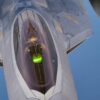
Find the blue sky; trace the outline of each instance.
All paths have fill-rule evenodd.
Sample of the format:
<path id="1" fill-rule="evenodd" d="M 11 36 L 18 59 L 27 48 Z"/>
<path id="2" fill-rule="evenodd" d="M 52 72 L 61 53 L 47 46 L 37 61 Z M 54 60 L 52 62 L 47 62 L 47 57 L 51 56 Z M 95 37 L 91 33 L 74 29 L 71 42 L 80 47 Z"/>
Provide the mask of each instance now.
<path id="1" fill-rule="evenodd" d="M 6 89 L 6 85 L 4 81 L 4 78 L 3 71 L 0 67 L 0 100 L 8 100 L 7 92 Z"/>
<path id="2" fill-rule="evenodd" d="M 88 2 L 88 0 L 83 0 L 83 3 L 86 8 L 87 12 L 88 10 L 89 17 L 91 24 L 92 30 L 93 28 L 93 33 L 90 38 L 86 41 L 79 47 L 73 51 L 73 52 L 69 54 L 69 57 L 71 68 L 75 83 L 78 96 L 79 100 L 100 100 L 100 19 L 93 10 Z M 8 100 L 7 97 L 6 87 L 5 86 L 3 74 L 3 70 L 0 70 L 0 100 Z"/>
<path id="3" fill-rule="evenodd" d="M 100 100 L 100 19 L 93 10 L 89 3 L 88 4 L 88 0 L 83 0 L 84 6 L 85 6 L 87 11 L 88 11 L 89 17 L 93 31 L 93 33 L 91 37 L 86 41 L 78 48 L 75 50 L 69 55 L 71 67 L 75 82 L 78 95 L 79 100 Z"/>

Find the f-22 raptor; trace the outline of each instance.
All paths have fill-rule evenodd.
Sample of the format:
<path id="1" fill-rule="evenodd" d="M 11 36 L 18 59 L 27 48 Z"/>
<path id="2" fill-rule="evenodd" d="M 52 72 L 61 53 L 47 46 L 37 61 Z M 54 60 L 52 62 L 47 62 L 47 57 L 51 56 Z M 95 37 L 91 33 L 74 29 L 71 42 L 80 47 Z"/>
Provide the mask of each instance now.
<path id="1" fill-rule="evenodd" d="M 6 81 L 9 100 L 78 100 L 73 80 L 72 76 L 70 71 L 69 64 L 67 57 L 68 53 L 70 52 L 89 37 L 92 33 L 89 21 L 88 15 L 81 1 L 77 0 L 21 0 L 0 0 L 0 38 L 1 64 L 3 61 L 3 65 L 5 77 L 5 81 Z"/>

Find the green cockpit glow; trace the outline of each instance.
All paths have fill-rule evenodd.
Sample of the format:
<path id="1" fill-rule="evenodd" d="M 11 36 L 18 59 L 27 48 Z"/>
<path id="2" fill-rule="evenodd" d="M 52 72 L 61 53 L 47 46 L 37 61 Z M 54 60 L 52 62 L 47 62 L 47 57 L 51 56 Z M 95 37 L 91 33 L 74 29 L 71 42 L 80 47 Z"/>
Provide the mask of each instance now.
<path id="1" fill-rule="evenodd" d="M 40 54 L 36 54 L 38 55 L 33 55 L 32 59 L 33 63 L 38 64 L 42 63 L 43 59 L 42 55 Z"/>

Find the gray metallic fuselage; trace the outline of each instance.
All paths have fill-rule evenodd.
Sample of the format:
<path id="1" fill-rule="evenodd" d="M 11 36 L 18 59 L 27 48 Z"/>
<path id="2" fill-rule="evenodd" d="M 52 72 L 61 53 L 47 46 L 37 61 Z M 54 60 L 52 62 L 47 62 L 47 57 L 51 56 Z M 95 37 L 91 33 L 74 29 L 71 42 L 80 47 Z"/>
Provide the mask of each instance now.
<path id="1" fill-rule="evenodd" d="M 68 52 L 69 51 L 82 42 L 90 35 L 91 31 L 90 26 L 88 20 L 87 14 L 81 4 L 78 0 L 56 0 L 58 1 L 50 0 L 15 0 L 17 1 L 11 0 L 5 0 L 1 2 L 0 10 L 1 14 L 0 15 L 0 22 L 2 29 L 0 30 L 3 34 L 2 44 L 3 46 L 2 51 L 2 55 L 4 67 L 6 81 L 9 98 L 9 100 L 78 100 L 77 96 L 73 82 L 73 79 L 70 71 L 68 59 L 66 59 L 66 51 Z M 43 30 L 43 26 L 43 25 L 40 24 L 44 21 L 44 25 L 45 23 L 48 27 L 44 29 L 48 29 L 47 36 L 49 33 L 51 37 L 54 44 L 57 55 L 57 61 L 58 59 L 57 66 L 56 82 L 51 85 L 50 84 L 48 91 L 47 90 L 45 94 L 39 92 L 39 91 L 32 89 L 30 89 L 25 79 L 21 73 L 18 67 L 18 65 L 16 59 L 14 45 L 15 47 L 14 41 L 15 41 L 17 37 L 14 38 L 14 24 L 18 19 L 18 24 L 20 32 L 19 32 L 21 35 L 23 23 L 24 22 L 28 20 L 35 21 L 38 26 L 39 26 L 40 30 Z M 23 69 L 25 73 L 24 66 L 23 68 Z M 49 76 L 49 72 L 48 75 L 46 76 Z M 52 48 L 53 47 L 49 48 L 52 49 Z M 28 13 L 28 18 L 27 16 Z M 42 22 L 40 21 L 43 20 Z"/>

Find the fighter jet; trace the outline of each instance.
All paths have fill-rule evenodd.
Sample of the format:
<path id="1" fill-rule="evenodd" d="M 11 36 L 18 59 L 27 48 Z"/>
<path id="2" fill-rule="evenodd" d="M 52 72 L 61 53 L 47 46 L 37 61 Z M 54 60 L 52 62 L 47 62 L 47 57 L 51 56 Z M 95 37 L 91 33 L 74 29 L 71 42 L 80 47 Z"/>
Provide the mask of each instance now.
<path id="1" fill-rule="evenodd" d="M 77 0 L 21 0 L 1 0 L 0 7 L 0 37 L 1 65 L 3 61 L 3 66 L 9 99 L 10 100 L 78 100 L 77 95 L 74 84 L 72 74 L 71 74 L 69 62 L 67 58 L 68 53 L 69 53 L 80 44 L 88 38 L 91 34 L 92 33 L 89 21 L 88 15 L 81 1 Z"/>

